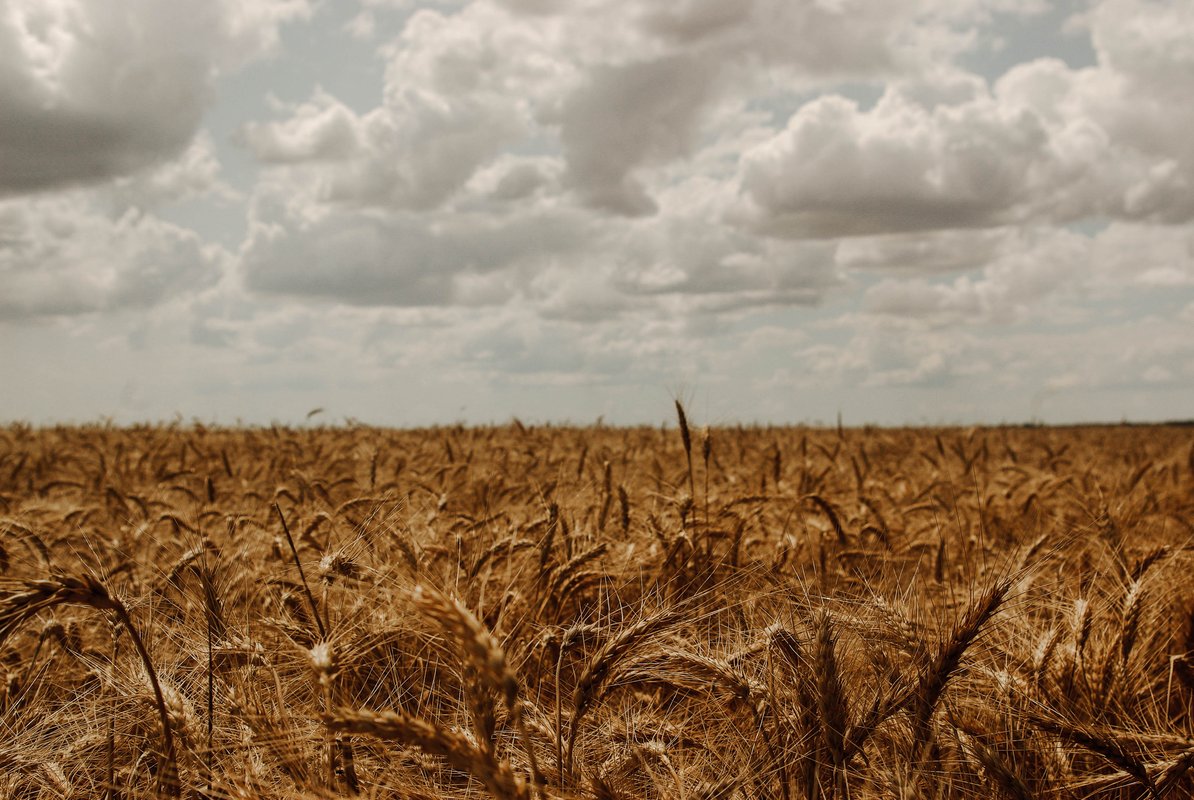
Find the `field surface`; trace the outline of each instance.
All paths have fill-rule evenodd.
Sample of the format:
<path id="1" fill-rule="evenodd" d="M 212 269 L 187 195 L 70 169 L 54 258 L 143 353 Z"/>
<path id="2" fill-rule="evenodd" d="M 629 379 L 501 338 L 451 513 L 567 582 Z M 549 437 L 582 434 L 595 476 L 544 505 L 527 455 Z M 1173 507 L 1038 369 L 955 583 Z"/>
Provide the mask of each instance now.
<path id="1" fill-rule="evenodd" d="M 696 428 L 678 407 L 678 424 L 665 428 L 464 427 L 401 431 L 359 427 L 225 429 L 196 426 L 0 428 L 0 798 L 204 797 L 631 798 L 1186 798 L 1194 795 L 1194 429 L 1186 427 L 923 429 Z"/>

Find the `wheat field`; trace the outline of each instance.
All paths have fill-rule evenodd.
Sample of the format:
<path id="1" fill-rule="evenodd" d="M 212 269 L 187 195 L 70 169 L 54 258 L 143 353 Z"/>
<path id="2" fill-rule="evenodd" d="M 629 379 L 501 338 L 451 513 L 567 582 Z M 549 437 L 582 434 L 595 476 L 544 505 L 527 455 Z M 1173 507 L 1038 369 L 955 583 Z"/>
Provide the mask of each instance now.
<path id="1" fill-rule="evenodd" d="M 942 429 L 697 428 L 677 402 L 677 423 L 661 428 L 455 427 L 403 431 L 358 426 L 227 428 L 192 425 L 0 427 L 0 798 L 637 798 L 731 800 L 750 798 L 1184 798 L 1194 794 L 1194 557 L 1194 429 L 1183 426 Z"/>

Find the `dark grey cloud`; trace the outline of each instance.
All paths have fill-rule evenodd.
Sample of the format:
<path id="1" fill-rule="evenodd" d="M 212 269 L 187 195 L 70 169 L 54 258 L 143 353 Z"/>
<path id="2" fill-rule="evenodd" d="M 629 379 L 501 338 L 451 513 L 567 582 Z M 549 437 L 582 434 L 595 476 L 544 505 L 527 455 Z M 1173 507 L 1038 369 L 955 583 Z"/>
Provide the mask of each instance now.
<path id="1" fill-rule="evenodd" d="M 218 71 L 254 58 L 275 42 L 278 22 L 304 13 L 305 3 L 294 0 L 258 0 L 249 3 L 128 0 L 106 3 L 9 0 L 0 19 L 0 195 L 42 191 L 70 185 L 96 183 L 158 164 L 183 152 L 192 140 L 212 96 L 213 79 Z"/>
<path id="2" fill-rule="evenodd" d="M 588 206 L 626 216 L 639 216 L 654 213 L 658 207 L 634 172 L 636 167 L 690 155 L 695 145 L 700 123 L 718 87 L 716 65 L 694 56 L 673 56 L 651 61 L 593 69 L 584 85 L 570 96 L 562 108 L 560 137 L 568 167 L 568 181 Z"/>

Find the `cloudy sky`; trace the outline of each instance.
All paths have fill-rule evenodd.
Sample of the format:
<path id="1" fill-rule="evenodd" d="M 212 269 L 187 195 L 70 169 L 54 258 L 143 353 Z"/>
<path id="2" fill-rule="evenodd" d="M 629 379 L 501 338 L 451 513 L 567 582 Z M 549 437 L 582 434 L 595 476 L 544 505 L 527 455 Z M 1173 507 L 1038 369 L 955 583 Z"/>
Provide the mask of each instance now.
<path id="1" fill-rule="evenodd" d="M 875 422 L 885 424 L 1194 418 L 1194 0 L 181 0 L 0 0 L 0 420 L 298 422 L 315 406 L 324 420 L 406 425 L 462 421 L 660 422 L 680 396 L 698 422 Z"/>

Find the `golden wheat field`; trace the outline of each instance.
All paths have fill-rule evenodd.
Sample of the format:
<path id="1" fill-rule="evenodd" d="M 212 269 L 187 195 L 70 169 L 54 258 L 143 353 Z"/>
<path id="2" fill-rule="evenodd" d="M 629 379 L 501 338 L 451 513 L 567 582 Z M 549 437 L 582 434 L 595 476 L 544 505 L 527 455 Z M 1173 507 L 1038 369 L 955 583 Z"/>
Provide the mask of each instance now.
<path id="1" fill-rule="evenodd" d="M 204 797 L 533 798 L 1107 798 L 1189 797 L 1194 790 L 1194 447 L 1194 427 L 920 429 L 697 428 L 677 403 L 678 423 L 665 428 L 457 427 L 405 431 L 361 427 L 221 428 L 198 426 L 0 428 L 0 794 L 2 798 Z"/>

